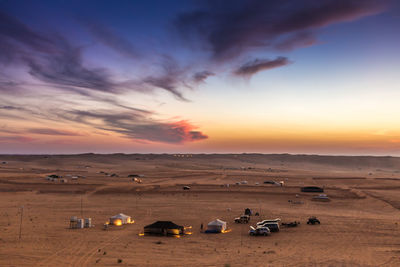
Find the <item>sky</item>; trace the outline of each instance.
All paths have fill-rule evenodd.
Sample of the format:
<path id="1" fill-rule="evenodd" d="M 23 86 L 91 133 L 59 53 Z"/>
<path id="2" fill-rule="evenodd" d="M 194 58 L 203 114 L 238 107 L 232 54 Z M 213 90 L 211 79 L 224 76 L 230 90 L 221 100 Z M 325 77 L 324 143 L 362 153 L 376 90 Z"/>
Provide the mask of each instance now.
<path id="1" fill-rule="evenodd" d="M 400 156 L 400 33 L 400 6 L 398 1 L 374 0 L 306 0 L 276 1 L 262 0 L 168 1 L 54 0 L 50 1 L 0 0 L 0 154 L 141 153 L 278 153 L 352 155 L 385 155 Z"/>

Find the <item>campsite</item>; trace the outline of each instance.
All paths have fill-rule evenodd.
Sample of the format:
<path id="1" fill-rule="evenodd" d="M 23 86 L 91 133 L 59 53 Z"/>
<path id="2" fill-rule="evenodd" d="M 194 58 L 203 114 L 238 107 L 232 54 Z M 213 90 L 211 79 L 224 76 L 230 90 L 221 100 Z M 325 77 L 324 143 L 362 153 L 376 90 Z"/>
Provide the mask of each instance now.
<path id="1" fill-rule="evenodd" d="M 399 266 L 400 215 L 399 211 L 400 159 L 372 157 L 365 158 L 243 154 L 239 155 L 193 155 L 189 158 L 170 155 L 107 155 L 86 154 L 73 156 L 1 156 L 0 161 L 8 161 L 0 169 L 0 254 L 0 266 L 239 266 L 244 264 L 254 266 Z M 266 236 L 251 236 L 248 231 L 260 221 L 278 221 L 289 225 Z M 145 230 L 162 232 L 166 228 L 181 231 L 181 227 L 191 227 L 189 235 L 142 235 Z M 74 183 L 57 183 L 44 179 L 53 174 L 64 177 L 68 174 L 87 177 Z M 92 228 L 68 229 L 72 216 L 91 219 Z M 321 192 L 301 192 L 301 187 L 316 186 L 323 188 L 330 201 L 312 201 Z M 234 219 L 244 214 L 249 207 L 252 213 L 249 223 L 235 223 Z M 132 183 L 131 173 L 143 174 L 142 183 Z M 213 231 L 228 231 L 216 234 L 201 233 L 200 225 Z M 119 221 L 123 224 L 103 229 L 104 222 Z M 267 180 L 285 181 L 283 186 L 262 183 Z M 312 216 L 317 217 L 321 224 L 306 224 Z M 118 173 L 119 177 L 111 177 L 98 172 Z M 302 202 L 302 205 L 294 205 L 287 200 Z M 190 186 L 190 190 L 184 190 L 182 186 Z M 244 180 L 249 183 L 235 185 Z"/>

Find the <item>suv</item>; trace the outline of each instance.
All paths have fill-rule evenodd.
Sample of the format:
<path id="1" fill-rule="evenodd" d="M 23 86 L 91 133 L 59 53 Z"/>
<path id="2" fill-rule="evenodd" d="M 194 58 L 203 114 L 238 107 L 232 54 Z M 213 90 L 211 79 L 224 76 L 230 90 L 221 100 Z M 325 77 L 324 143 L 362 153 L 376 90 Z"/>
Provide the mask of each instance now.
<path id="1" fill-rule="evenodd" d="M 278 232 L 280 231 L 280 227 L 278 222 L 267 222 L 261 225 L 257 225 L 257 227 L 268 227 L 271 232 Z"/>
<path id="2" fill-rule="evenodd" d="M 266 223 L 277 223 L 281 221 L 281 219 L 279 218 L 275 218 L 277 219 L 269 220 L 264 220 L 260 222 L 257 223 L 257 226 L 262 225 L 264 225 Z"/>
<path id="3" fill-rule="evenodd" d="M 313 216 L 309 218 L 307 222 L 307 224 L 311 224 L 314 225 L 317 224 L 315 223 L 320 224 L 320 221 L 314 216 Z"/>
<path id="4" fill-rule="evenodd" d="M 235 223 L 239 223 L 243 224 L 244 223 L 248 223 L 250 220 L 250 216 L 248 215 L 241 215 L 241 216 L 234 219 Z"/>
<path id="5" fill-rule="evenodd" d="M 252 226 L 250 226 L 249 235 L 255 236 L 260 235 L 261 235 L 265 236 L 270 235 L 271 232 L 269 228 L 268 227 L 260 226 L 259 226 L 255 228 Z"/>

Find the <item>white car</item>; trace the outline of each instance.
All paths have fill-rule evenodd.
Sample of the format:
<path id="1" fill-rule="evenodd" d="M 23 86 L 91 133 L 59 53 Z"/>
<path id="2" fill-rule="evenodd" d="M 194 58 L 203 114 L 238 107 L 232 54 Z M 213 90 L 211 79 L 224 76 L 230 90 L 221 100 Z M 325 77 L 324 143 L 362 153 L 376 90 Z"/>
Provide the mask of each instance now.
<path id="1" fill-rule="evenodd" d="M 278 223 L 282 220 L 279 218 L 275 218 L 277 219 L 268 220 L 264 220 L 260 222 L 259 222 L 255 225 L 259 226 L 263 225 L 267 223 Z"/>
<path id="2" fill-rule="evenodd" d="M 255 228 L 252 226 L 250 226 L 249 235 L 255 236 L 260 235 L 266 236 L 271 234 L 269 233 L 271 233 L 269 228 L 268 227 L 260 226 L 259 226 Z"/>

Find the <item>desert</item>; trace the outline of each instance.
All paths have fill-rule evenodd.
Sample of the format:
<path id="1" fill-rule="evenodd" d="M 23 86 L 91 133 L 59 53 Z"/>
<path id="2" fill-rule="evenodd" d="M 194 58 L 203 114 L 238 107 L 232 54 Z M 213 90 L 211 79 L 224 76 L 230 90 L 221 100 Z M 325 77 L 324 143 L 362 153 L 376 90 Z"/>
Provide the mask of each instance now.
<path id="1" fill-rule="evenodd" d="M 0 266 L 251 266 L 398 266 L 400 262 L 400 231 L 399 224 L 400 193 L 400 157 L 354 157 L 275 154 L 271 155 L 255 154 L 83 154 L 79 155 L 1 155 L 0 176 Z M 191 235 L 183 235 L 178 238 L 166 236 L 143 236 L 143 227 L 158 220 L 170 221 L 191 228 Z M 282 222 L 300 221 L 300 226 L 291 228 L 281 227 L 280 231 L 265 237 L 248 235 L 249 227 L 264 219 L 281 218 Z M 218 218 L 227 222 L 228 232 L 219 234 L 200 233 L 200 226 Z M 111 227 L 104 231 L 104 223 L 112 216 L 119 213 L 128 214 L 134 220 L 134 224 Z M 68 229 L 70 216 L 90 217 L 94 227 L 82 229 Z M 331 202 L 311 201 L 317 193 L 300 192 L 303 186 L 321 186 Z M 249 224 L 234 224 L 234 218 L 242 214 L 246 207 L 260 215 L 251 217 Z M 46 175 L 56 174 L 66 178 L 64 183 L 46 180 Z M 306 225 L 307 219 L 314 215 L 321 221 L 321 225 Z M 284 181 L 283 187 L 264 183 L 269 180 Z M 132 175 L 141 177 L 141 183 L 135 182 Z M 71 175 L 80 177 L 72 182 Z M 183 186 L 189 186 L 191 190 L 183 190 Z M 235 184 L 247 180 L 247 184 Z"/>

